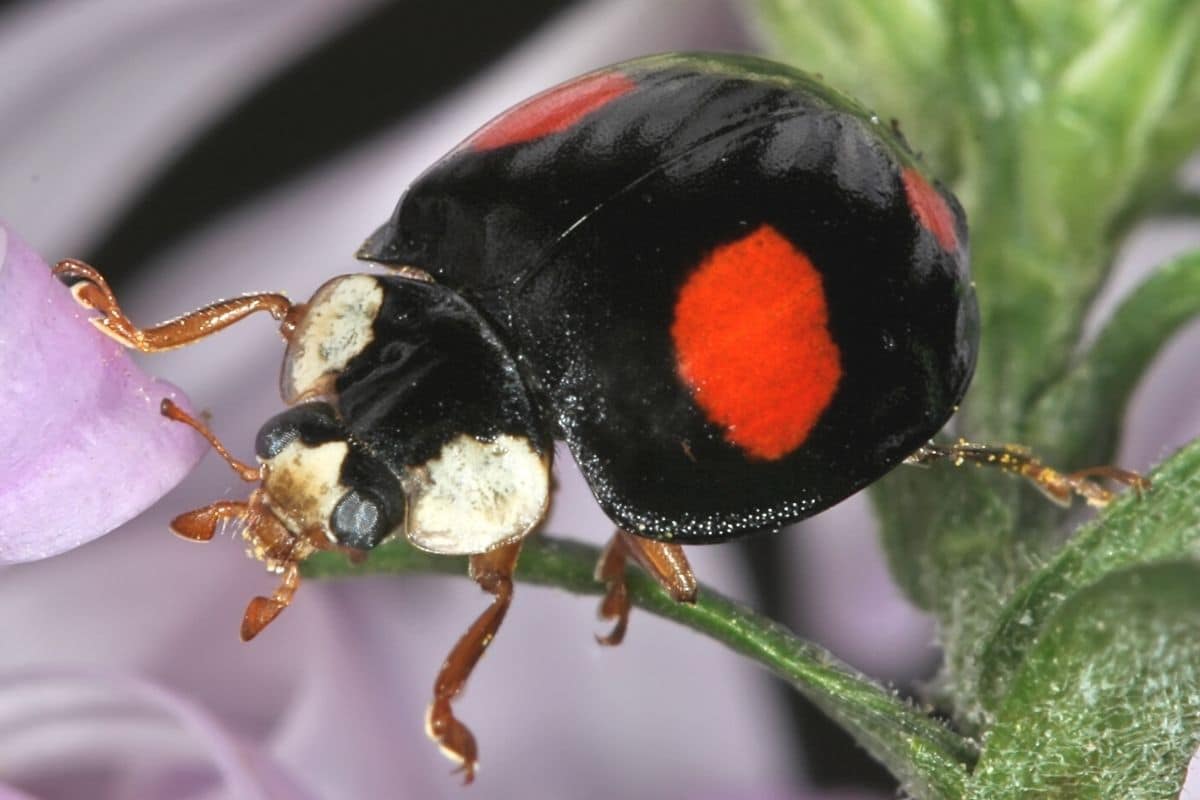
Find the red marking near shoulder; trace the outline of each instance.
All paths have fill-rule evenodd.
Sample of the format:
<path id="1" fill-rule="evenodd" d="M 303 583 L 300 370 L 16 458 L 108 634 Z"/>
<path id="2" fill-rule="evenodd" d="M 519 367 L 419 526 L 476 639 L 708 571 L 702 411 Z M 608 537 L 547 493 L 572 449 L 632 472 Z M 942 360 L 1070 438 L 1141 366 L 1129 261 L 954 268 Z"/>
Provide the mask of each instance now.
<path id="1" fill-rule="evenodd" d="M 901 172 L 909 206 L 920 223 L 935 236 L 941 247 L 948 252 L 955 252 L 959 247 L 954 216 L 941 194 L 934 189 L 916 169 L 906 168 Z"/>
<path id="2" fill-rule="evenodd" d="M 801 446 L 832 399 L 842 375 L 840 353 L 827 328 L 828 311 L 821 276 L 808 257 L 771 226 L 765 224 L 742 239 L 717 247 L 689 277 L 677 300 L 672 331 L 678 370 L 708 420 L 726 429 L 725 438 L 752 457 L 765 460 L 779 459 Z"/>
<path id="3" fill-rule="evenodd" d="M 592 75 L 552 88 L 521 103 L 490 122 L 469 138 L 466 145 L 477 150 L 486 150 L 528 141 L 565 130 L 604 105 L 636 88 L 636 84 L 631 78 L 616 72 L 606 72 Z"/>

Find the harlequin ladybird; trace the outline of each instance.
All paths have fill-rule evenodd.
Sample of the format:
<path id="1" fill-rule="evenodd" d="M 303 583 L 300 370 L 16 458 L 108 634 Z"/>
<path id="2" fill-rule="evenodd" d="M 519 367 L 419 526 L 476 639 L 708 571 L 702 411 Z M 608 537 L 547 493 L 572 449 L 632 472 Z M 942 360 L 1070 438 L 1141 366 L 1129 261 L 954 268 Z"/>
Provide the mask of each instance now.
<path id="1" fill-rule="evenodd" d="M 256 442 L 257 468 L 235 460 L 203 425 L 169 404 L 163 412 L 198 429 L 246 480 L 259 483 L 247 501 L 221 501 L 178 517 L 171 526 L 183 536 L 206 541 L 222 521 L 238 521 L 255 555 L 284 577 L 273 596 L 253 599 L 243 620 L 242 637 L 251 639 L 290 602 L 298 582 L 298 563 L 317 549 L 361 555 L 393 536 L 436 554 L 468 554 L 473 577 L 496 599 L 453 650 L 436 682 L 428 723 L 431 736 L 472 775 L 476 756 L 474 740 L 449 707 L 506 613 L 520 543 L 540 522 L 549 501 L 552 442 L 566 441 L 601 506 L 619 528 L 597 571 L 609 588 L 601 612 L 617 623 L 605 642 L 620 641 L 629 609 L 622 579 L 626 558 L 637 560 L 679 601 L 694 600 L 697 587 L 680 545 L 719 542 L 788 525 L 839 502 L 901 463 L 944 458 L 996 464 L 1027 477 L 1060 502 L 1077 493 L 1100 504 L 1109 494 L 1086 474 L 1060 475 L 1018 449 L 928 443 L 956 409 L 972 375 L 978 346 L 978 308 L 968 272 L 967 226 L 956 198 L 930 178 L 894 128 L 806 74 L 760 59 L 728 55 L 668 54 L 622 63 L 562 84 L 513 108 L 474 133 L 416 181 L 358 255 L 395 271 L 335 277 L 303 305 L 269 293 L 224 301 L 144 331 L 127 320 L 98 272 L 77 261 L 56 268 L 81 302 L 102 312 L 96 326 L 126 345 L 148 352 L 182 346 L 262 309 L 280 319 L 287 346 L 280 386 L 288 409 L 263 425 Z M 1099 473 L 1132 483 L 1129 472 Z"/>

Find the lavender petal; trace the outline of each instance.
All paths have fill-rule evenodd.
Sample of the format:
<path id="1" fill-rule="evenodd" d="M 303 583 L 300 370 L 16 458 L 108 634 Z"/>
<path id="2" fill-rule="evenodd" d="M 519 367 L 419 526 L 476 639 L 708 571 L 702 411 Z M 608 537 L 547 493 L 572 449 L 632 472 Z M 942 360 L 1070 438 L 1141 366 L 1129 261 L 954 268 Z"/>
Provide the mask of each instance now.
<path id="1" fill-rule="evenodd" d="M 62 553 L 105 534 L 140 513 L 180 481 L 204 452 L 204 441 L 184 425 L 167 420 L 158 413 L 162 398 L 168 397 L 186 408 L 188 403 L 177 388 L 144 374 L 120 346 L 99 333 L 86 319 L 93 313 L 79 307 L 65 287 L 53 278 L 47 265 L 4 225 L 0 224 L 0 471 L 0 564 L 35 560 Z"/>

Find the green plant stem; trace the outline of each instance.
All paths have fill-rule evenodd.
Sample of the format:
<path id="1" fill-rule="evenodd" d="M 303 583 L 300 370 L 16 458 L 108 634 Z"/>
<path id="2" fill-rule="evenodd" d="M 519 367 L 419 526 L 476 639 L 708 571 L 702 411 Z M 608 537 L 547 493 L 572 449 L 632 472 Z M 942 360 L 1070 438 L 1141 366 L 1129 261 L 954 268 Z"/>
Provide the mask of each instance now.
<path id="1" fill-rule="evenodd" d="M 907 790 L 919 797 L 946 800 L 963 797 L 969 770 L 978 754 L 974 743 L 956 734 L 814 644 L 800 639 L 781 625 L 703 586 L 697 604 L 676 603 L 645 574 L 631 570 L 626 577 L 634 606 L 688 626 L 757 661 L 788 682 L 853 734 L 858 742 L 902 781 Z M 522 582 L 555 587 L 579 594 L 600 594 L 604 587 L 593 578 L 593 567 L 600 555 L 599 549 L 574 542 L 537 536 L 526 543 L 516 577 Z M 336 554 L 318 554 L 305 563 L 304 574 L 310 578 L 341 578 L 369 574 L 440 573 L 467 576 L 466 559 L 430 555 L 419 551 L 400 540 L 377 549 L 364 564 L 352 565 Z"/>

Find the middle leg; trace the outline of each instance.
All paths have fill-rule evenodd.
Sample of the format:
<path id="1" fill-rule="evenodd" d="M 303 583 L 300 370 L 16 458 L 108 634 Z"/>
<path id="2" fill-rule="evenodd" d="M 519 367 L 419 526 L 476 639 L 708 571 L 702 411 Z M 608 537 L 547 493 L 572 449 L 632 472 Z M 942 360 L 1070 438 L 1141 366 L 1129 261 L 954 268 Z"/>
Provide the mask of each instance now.
<path id="1" fill-rule="evenodd" d="M 627 628 L 631 604 L 625 579 L 626 561 L 631 558 L 650 574 L 671 597 L 678 602 L 695 603 L 697 591 L 697 582 L 681 546 L 636 536 L 619 529 L 610 541 L 597 565 L 595 575 L 597 580 L 606 583 L 607 589 L 600 608 L 601 619 L 615 620 L 613 629 L 606 636 L 597 636 L 598 643 L 617 646 L 623 639 Z"/>

